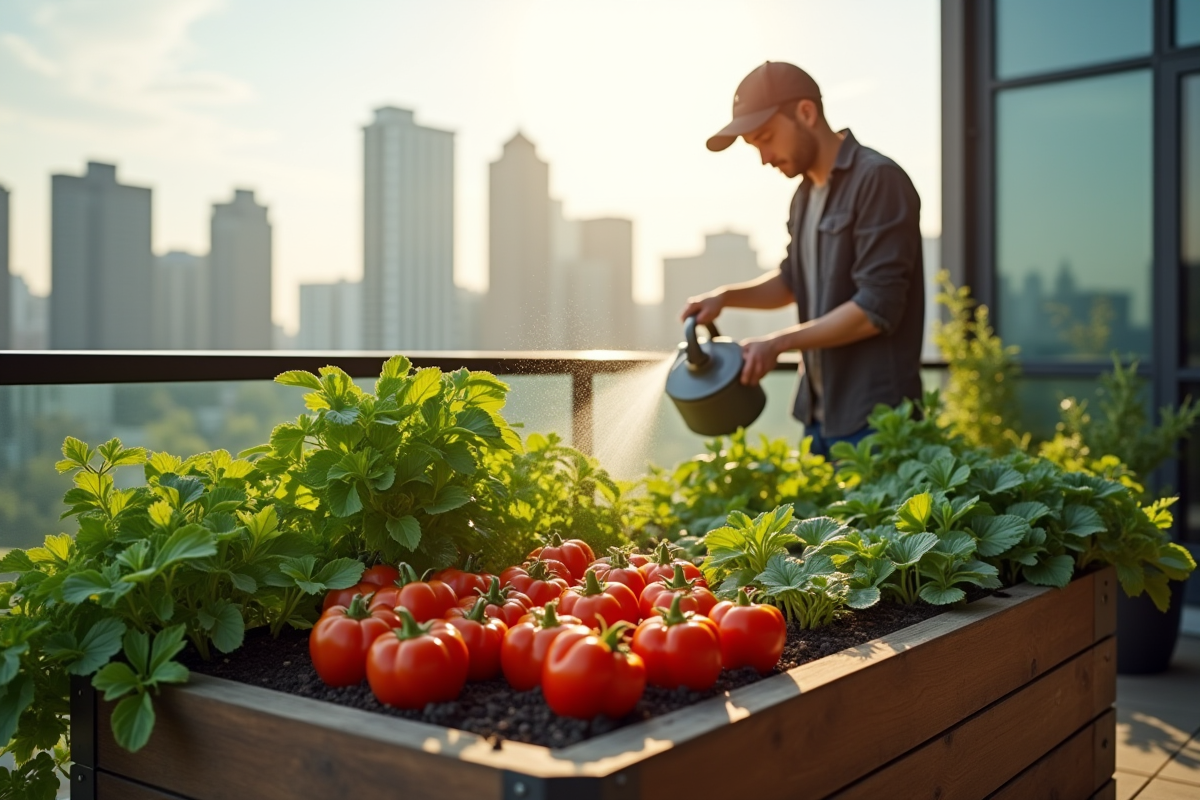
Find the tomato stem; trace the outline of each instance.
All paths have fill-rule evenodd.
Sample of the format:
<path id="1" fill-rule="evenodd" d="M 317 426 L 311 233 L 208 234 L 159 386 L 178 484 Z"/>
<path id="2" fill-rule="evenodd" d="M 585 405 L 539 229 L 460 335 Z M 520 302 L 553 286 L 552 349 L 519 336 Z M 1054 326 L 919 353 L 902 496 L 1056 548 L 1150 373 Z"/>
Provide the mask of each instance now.
<path id="1" fill-rule="evenodd" d="M 581 592 L 581 596 L 589 597 L 602 594 L 604 590 L 603 585 L 598 581 L 595 568 L 590 568 L 585 575 L 585 584 Z"/>
<path id="2" fill-rule="evenodd" d="M 468 613 L 464 614 L 464 618 L 482 623 L 486 621 L 486 615 L 485 613 L 488 602 L 484 597 L 479 597 L 474 604 Z"/>
<path id="3" fill-rule="evenodd" d="M 362 593 L 356 593 L 352 598 L 350 604 L 347 606 L 345 616 L 352 619 L 359 620 L 364 620 L 371 616 L 367 598 Z"/>
<path id="4" fill-rule="evenodd" d="M 551 601 L 544 606 L 544 612 L 540 621 L 540 627 L 547 629 L 557 627 L 561 624 L 557 614 L 557 601 Z"/>
<path id="5" fill-rule="evenodd" d="M 738 589 L 736 603 L 736 605 L 744 607 L 752 605 L 745 588 L 743 587 Z"/>
<path id="6" fill-rule="evenodd" d="M 430 630 L 432 626 L 433 622 L 422 623 L 418 623 L 407 608 L 401 606 L 396 609 L 397 616 L 401 619 L 401 627 L 393 630 L 395 634 L 401 641 L 417 638 L 427 634 Z"/>

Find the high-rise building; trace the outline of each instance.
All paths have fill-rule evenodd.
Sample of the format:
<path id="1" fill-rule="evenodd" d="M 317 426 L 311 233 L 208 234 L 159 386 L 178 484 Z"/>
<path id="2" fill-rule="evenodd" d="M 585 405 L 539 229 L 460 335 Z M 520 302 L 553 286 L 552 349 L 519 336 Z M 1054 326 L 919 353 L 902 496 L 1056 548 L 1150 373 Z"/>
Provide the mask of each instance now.
<path id="1" fill-rule="evenodd" d="M 207 257 L 181 251 L 171 251 L 164 255 L 156 256 L 154 269 L 153 344 L 154 349 L 178 350 L 207 349 L 211 346 L 210 332 L 211 312 L 209 301 L 210 283 Z"/>
<path id="2" fill-rule="evenodd" d="M 296 345 L 298 350 L 362 350 L 363 329 L 362 318 L 362 283 L 342 280 L 334 283 L 300 284 L 300 325 Z"/>
<path id="3" fill-rule="evenodd" d="M 655 342 L 661 346 L 675 346 L 682 336 L 678 315 L 689 297 L 708 292 L 722 285 L 756 279 L 763 275 L 756 252 L 751 246 L 747 235 L 727 231 L 706 235 L 704 252 L 696 255 L 663 259 L 664 296 L 660 314 L 661 329 Z M 797 319 L 794 306 L 772 311 L 726 309 L 716 323 L 721 333 L 736 338 L 761 335 L 795 324 Z"/>
<path id="4" fill-rule="evenodd" d="M 7 188 L 0 186 L 0 349 L 8 349 L 11 345 L 13 324 L 12 319 L 12 302 L 10 296 L 10 267 L 9 263 L 10 243 L 9 237 L 10 217 L 10 210 L 9 205 L 10 193 Z"/>
<path id="5" fill-rule="evenodd" d="M 237 189 L 231 202 L 213 205 L 209 262 L 211 323 L 210 333 L 212 346 L 217 349 L 271 349 L 273 345 L 272 310 L 272 230 L 266 207 L 256 202 L 253 191 Z"/>
<path id="6" fill-rule="evenodd" d="M 451 349 L 455 342 L 454 231 L 454 133 L 416 125 L 412 111 L 393 107 L 376 108 L 373 122 L 364 127 L 364 275 L 362 292 L 365 347 L 372 349 L 403 350 Z"/>
<path id="7" fill-rule="evenodd" d="M 568 220 L 563 217 L 560 202 L 551 201 L 551 267 L 549 309 L 550 347 L 570 349 L 623 349 L 636 347 L 636 323 L 632 295 L 632 221 L 623 219 L 609 218 L 586 220 Z"/>
<path id="8" fill-rule="evenodd" d="M 150 346 L 153 263 L 151 248 L 151 189 L 117 183 L 115 165 L 89 162 L 85 176 L 52 175 L 52 217 L 50 343 L 54 349 L 143 349 Z"/>
<path id="9" fill-rule="evenodd" d="M 487 347 L 498 349 L 534 349 L 555 347 L 551 276 L 551 231 L 552 209 L 549 194 L 549 166 L 537 156 L 534 145 L 520 132 L 504 145 L 501 157 L 490 165 L 489 208 L 489 285 L 484 328 Z"/>
<path id="10" fill-rule="evenodd" d="M 11 275 L 8 280 L 10 288 L 11 328 L 11 348 L 18 350 L 43 350 L 49 348 L 49 298 L 32 294 L 23 278 L 18 275 Z"/>

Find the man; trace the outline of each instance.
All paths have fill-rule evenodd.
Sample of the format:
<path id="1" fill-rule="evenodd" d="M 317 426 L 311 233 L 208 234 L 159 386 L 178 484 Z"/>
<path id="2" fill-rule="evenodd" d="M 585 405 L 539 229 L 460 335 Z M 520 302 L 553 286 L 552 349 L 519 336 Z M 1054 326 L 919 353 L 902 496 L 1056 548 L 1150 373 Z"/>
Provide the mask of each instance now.
<path id="1" fill-rule="evenodd" d="M 732 122 L 706 142 L 711 152 L 727 149 L 739 136 L 758 149 L 763 164 L 774 166 L 789 178 L 804 176 L 792 200 L 788 226 L 790 241 L 781 268 L 752 281 L 724 286 L 689 300 L 680 318 L 696 315 L 698 322 L 714 321 L 725 307 L 772 309 L 795 303 L 800 323 L 772 334 L 743 341 L 742 383 L 755 385 L 774 367 L 781 352 L 800 350 L 804 365 L 792 413 L 813 437 L 813 451 L 827 456 L 831 445 L 841 440 L 856 443 L 868 434 L 867 418 L 876 404 L 896 405 L 905 398 L 919 398 L 922 390 L 919 373 L 924 321 L 924 286 L 918 196 L 907 174 L 889 158 L 858 143 L 848 129 L 835 132 L 825 119 L 819 87 L 806 72 L 788 63 L 767 62 L 750 73 L 740 84 L 734 97 Z"/>

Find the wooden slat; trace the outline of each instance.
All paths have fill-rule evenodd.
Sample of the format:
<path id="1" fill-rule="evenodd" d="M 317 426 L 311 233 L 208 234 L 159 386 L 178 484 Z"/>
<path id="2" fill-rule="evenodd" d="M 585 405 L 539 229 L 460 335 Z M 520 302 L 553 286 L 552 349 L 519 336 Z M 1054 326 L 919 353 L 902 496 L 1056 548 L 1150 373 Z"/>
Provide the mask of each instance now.
<path id="1" fill-rule="evenodd" d="M 96 800 L 190 800 L 177 794 L 169 793 L 137 783 L 101 771 L 96 773 Z"/>
<path id="2" fill-rule="evenodd" d="M 1109 568 L 1093 573 L 1096 603 L 1094 612 L 1095 640 L 1098 641 L 1108 636 L 1115 635 L 1117 630 L 1117 593 L 1120 589 L 1114 568 Z"/>
<path id="3" fill-rule="evenodd" d="M 929 638 L 911 647 L 912 628 L 900 647 L 891 636 L 790 671 L 791 688 L 765 681 L 731 693 L 729 714 L 732 718 L 745 695 L 773 691 L 777 694 L 768 708 L 722 726 L 680 748 L 675 737 L 666 737 L 675 746 L 641 764 L 642 790 L 651 797 L 674 793 L 755 795 L 758 800 L 779 797 L 825 797 L 923 743 L 1094 644 L 1095 574 L 1088 574 L 1061 590 L 1041 591 L 1022 585 L 1010 593 L 1029 598 L 1000 614 L 974 619 L 948 636 L 958 617 L 986 608 L 992 597 L 927 621 Z M 630 737 L 653 735 L 652 730 L 622 730 L 609 734 L 638 749 Z M 742 765 L 736 770 L 697 770 L 695 764 L 728 763 Z M 675 723 L 700 714 L 698 706 L 681 711 Z M 579 747 L 606 745 L 598 739 Z"/>
<path id="4" fill-rule="evenodd" d="M 1097 663 L 1102 660 L 1098 644 L 947 731 L 834 796 L 840 800 L 870 800 L 887 796 L 898 787 L 921 787 L 919 792 L 906 792 L 907 796 L 947 800 L 983 797 L 1003 786 L 1084 727 L 1089 729 L 1095 718 L 1094 686 Z M 1089 795 L 1100 785 L 1095 780 L 1089 735 L 1087 763 L 1079 763 L 1086 791 L 1064 796 L 1079 797 Z"/>
<path id="5" fill-rule="evenodd" d="M 1116 800 L 1117 797 L 1115 780 L 1111 780 L 1093 795 L 1089 800 Z"/>
<path id="6" fill-rule="evenodd" d="M 339 706 L 198 675 L 188 691 L 165 692 L 159 702 L 156 726 L 149 744 L 135 755 L 122 750 L 113 740 L 109 720 L 112 704 L 102 704 L 98 729 L 98 757 L 103 769 L 198 800 L 231 800 L 309 797 L 392 797 L 402 788 L 404 798 L 498 798 L 501 794 L 500 772 L 452 757 L 460 746 L 476 746 L 480 738 L 433 725 L 420 725 Z M 403 735 L 373 736 L 379 729 Z"/>
<path id="7" fill-rule="evenodd" d="M 988 800 L 1029 800 L 1033 798 L 1089 798 L 1110 782 L 1115 765 L 1115 710 L 1110 709 L 1099 718 L 1083 728 L 988 798 Z"/>

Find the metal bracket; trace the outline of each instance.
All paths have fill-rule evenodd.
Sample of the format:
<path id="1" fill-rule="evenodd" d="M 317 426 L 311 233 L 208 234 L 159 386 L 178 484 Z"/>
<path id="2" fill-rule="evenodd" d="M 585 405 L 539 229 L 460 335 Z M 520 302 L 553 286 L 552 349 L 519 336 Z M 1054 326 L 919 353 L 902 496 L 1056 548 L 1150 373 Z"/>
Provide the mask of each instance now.
<path id="1" fill-rule="evenodd" d="M 71 767 L 70 778 L 70 800 L 96 800 L 96 784 L 94 772 L 92 768 L 74 762 Z"/>
<path id="2" fill-rule="evenodd" d="M 603 777 L 577 777 L 545 778 L 509 771 L 503 773 L 503 800 L 637 800 L 641 797 L 640 782 L 634 770 L 628 769 Z"/>
<path id="3" fill-rule="evenodd" d="M 96 693 L 89 676 L 72 676 L 70 686 L 70 727 L 72 762 L 94 770 L 96 764 Z"/>

